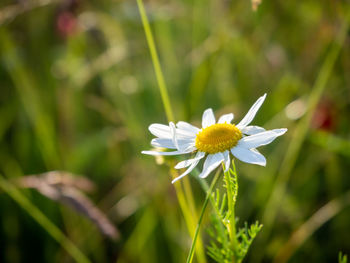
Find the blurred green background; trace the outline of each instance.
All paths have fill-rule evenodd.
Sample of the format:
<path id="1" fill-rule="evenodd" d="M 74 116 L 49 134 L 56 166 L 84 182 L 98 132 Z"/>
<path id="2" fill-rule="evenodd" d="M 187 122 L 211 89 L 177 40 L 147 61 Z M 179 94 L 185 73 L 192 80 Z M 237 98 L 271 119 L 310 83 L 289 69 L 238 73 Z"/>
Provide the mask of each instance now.
<path id="1" fill-rule="evenodd" d="M 54 226 L 58 228 L 79 250 L 93 262 L 185 262 L 191 240 L 169 172 L 177 158 L 156 159 L 141 155 L 142 150 L 149 149 L 152 136 L 147 129 L 150 123 L 167 123 L 136 1 L 108 0 L 0 0 L 0 262 L 74 262 Z M 350 134 L 350 40 L 348 26 L 350 9 L 348 1 L 263 1 L 255 12 L 249 0 L 226 1 L 194 0 L 167 1 L 154 0 L 145 2 L 176 121 L 183 120 L 200 125 L 202 111 L 211 106 L 217 115 L 233 112 L 238 122 L 258 97 L 267 92 L 268 96 L 253 123 L 268 128 L 288 127 L 288 133 L 261 150 L 267 159 L 267 168 L 259 167 L 236 161 L 239 178 L 239 189 L 236 213 L 241 224 L 258 220 L 265 225 L 250 249 L 246 262 L 337 262 L 339 251 L 350 254 Z M 191 186 L 197 217 L 204 200 L 204 192 L 195 176 L 191 175 L 188 180 L 178 183 L 178 189 L 184 189 L 187 204 L 189 181 Z M 210 240 L 205 230 L 209 223 L 210 206 L 203 222 L 202 240 L 205 246 Z M 64 171 L 53 179 L 42 174 L 50 171 Z M 206 262 L 195 257 L 194 262 Z"/>

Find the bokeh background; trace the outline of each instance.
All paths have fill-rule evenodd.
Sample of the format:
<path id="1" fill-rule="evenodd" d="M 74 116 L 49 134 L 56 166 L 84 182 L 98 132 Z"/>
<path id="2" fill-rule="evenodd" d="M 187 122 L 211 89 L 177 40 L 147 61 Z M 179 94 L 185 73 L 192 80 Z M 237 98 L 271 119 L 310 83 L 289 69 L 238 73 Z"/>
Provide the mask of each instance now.
<path id="1" fill-rule="evenodd" d="M 185 262 L 191 241 L 188 225 L 195 224 L 204 199 L 204 192 L 194 174 L 176 186 L 172 185 L 170 168 L 180 158 L 156 158 L 141 155 L 141 151 L 150 148 L 151 135 L 146 128 L 152 123 L 168 123 L 165 114 L 136 1 L 108 0 L 0 0 L 0 262 L 75 262 L 68 250 L 75 246 L 93 262 Z M 238 225 L 259 220 L 264 226 L 244 262 L 338 262 L 338 252 L 350 254 L 350 135 L 350 68 L 349 1 L 277 1 L 260 1 L 153 0 L 144 2 L 148 14 L 176 121 L 183 120 L 200 125 L 202 111 L 211 106 L 217 115 L 234 112 L 236 121 L 241 119 L 256 99 L 266 92 L 268 96 L 253 123 L 268 128 L 288 127 L 289 132 L 261 150 L 267 158 L 267 168 L 236 162 L 239 179 L 239 189 L 236 213 L 239 218 Z M 185 204 L 192 204 L 190 222 L 185 220 L 179 201 L 179 191 L 184 194 Z M 203 222 L 202 244 L 208 244 L 209 208 Z M 203 260 L 196 254 L 194 262 L 211 262 L 209 258 Z"/>

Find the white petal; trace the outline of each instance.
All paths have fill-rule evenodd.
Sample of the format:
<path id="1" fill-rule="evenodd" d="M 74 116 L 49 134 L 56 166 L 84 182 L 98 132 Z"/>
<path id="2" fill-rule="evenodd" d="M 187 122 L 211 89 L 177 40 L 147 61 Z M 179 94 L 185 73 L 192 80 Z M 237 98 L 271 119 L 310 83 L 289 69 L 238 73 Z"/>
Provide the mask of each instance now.
<path id="1" fill-rule="evenodd" d="M 230 114 L 226 114 L 221 116 L 218 121 L 218 123 L 226 123 L 224 122 L 228 123 L 231 123 L 232 119 L 233 121 L 234 116 L 231 112 Z"/>
<path id="2" fill-rule="evenodd" d="M 288 129 L 273 129 L 275 130 L 271 130 L 263 132 L 253 135 L 244 137 L 239 141 L 237 146 L 248 149 L 254 148 L 271 143 L 275 138 L 284 134 L 287 130 Z"/>
<path id="3" fill-rule="evenodd" d="M 232 154 L 238 159 L 244 162 L 249 163 L 260 165 L 262 166 L 266 166 L 266 160 L 264 156 L 255 149 L 247 149 L 239 147 L 235 147 L 231 149 Z"/>
<path id="4" fill-rule="evenodd" d="M 202 128 L 205 128 L 214 124 L 215 124 L 215 117 L 212 109 L 210 108 L 206 110 L 205 110 L 202 117 Z"/>
<path id="5" fill-rule="evenodd" d="M 262 132 L 267 131 L 263 128 L 258 126 L 247 126 L 243 128 L 242 131 L 243 134 L 252 135 Z"/>
<path id="6" fill-rule="evenodd" d="M 200 129 L 186 122 L 180 121 L 176 124 L 176 125 L 179 130 L 183 130 L 187 131 L 191 133 L 195 136 L 200 130 Z"/>
<path id="7" fill-rule="evenodd" d="M 177 149 L 172 140 L 173 139 L 160 138 L 156 138 L 151 140 L 151 145 L 154 147 L 158 147 L 172 149 Z"/>
<path id="8" fill-rule="evenodd" d="M 219 166 L 222 161 L 224 161 L 224 157 L 222 153 L 217 153 L 215 154 L 209 154 L 204 163 L 203 170 L 201 174 L 199 176 L 200 178 L 204 178 L 208 176 L 210 172 L 211 172 L 218 166 Z"/>
<path id="9" fill-rule="evenodd" d="M 176 128 L 174 123 L 170 122 L 169 124 L 171 131 L 172 139 L 173 143 L 178 150 L 181 151 L 187 151 L 188 148 L 193 148 L 195 145 L 195 137 L 191 137 L 191 139 L 177 139 L 180 137 L 179 134 L 179 130 L 177 129 Z M 189 137 L 184 137 L 187 138 Z"/>
<path id="10" fill-rule="evenodd" d="M 173 143 L 177 149 L 182 151 L 182 149 L 179 149 L 179 146 L 177 141 L 176 132 L 176 128 L 174 123 L 172 122 L 170 122 L 169 125 L 172 138 L 172 141 Z"/>
<path id="11" fill-rule="evenodd" d="M 177 164 L 174 168 L 176 169 L 180 169 L 185 168 L 189 166 L 196 161 L 202 159 L 205 155 L 205 153 L 200 151 L 198 151 L 195 157 L 195 158 L 182 161 Z"/>
<path id="12" fill-rule="evenodd" d="M 196 137 L 196 133 L 194 133 L 191 131 L 180 128 L 177 128 L 176 130 L 177 138 L 180 139 L 189 139 L 193 138 L 192 139 Z"/>
<path id="13" fill-rule="evenodd" d="M 225 171 L 226 173 L 229 169 L 230 165 L 230 158 L 229 151 L 227 150 L 222 154 L 224 155 L 225 163 Z"/>
<path id="14" fill-rule="evenodd" d="M 142 151 L 142 154 L 151 155 L 156 155 L 154 156 L 163 155 L 175 155 L 186 154 L 191 152 L 197 149 L 193 148 L 191 148 L 186 151 L 177 151 L 167 152 L 151 151 Z"/>
<path id="15" fill-rule="evenodd" d="M 198 149 L 195 146 L 195 142 L 193 141 L 191 142 L 190 142 L 182 144 L 179 143 L 180 150 L 182 150 L 184 152 L 192 152 Z"/>
<path id="16" fill-rule="evenodd" d="M 158 147 L 172 149 L 177 149 L 175 145 L 174 144 L 172 139 L 160 138 L 155 138 L 151 140 L 151 145 L 154 147 Z M 186 149 L 192 146 L 195 146 L 195 139 L 178 139 L 177 141 L 181 149 Z"/>
<path id="17" fill-rule="evenodd" d="M 170 127 L 166 125 L 160 124 L 151 124 L 149 127 L 149 131 L 155 136 L 161 138 L 171 138 L 171 136 Z"/>
<path id="18" fill-rule="evenodd" d="M 182 178 L 191 172 L 196 166 L 200 160 L 201 159 L 196 159 L 198 160 L 195 160 L 185 172 L 173 180 L 172 183 L 173 183 Z"/>
<path id="19" fill-rule="evenodd" d="M 172 138 L 171 127 L 163 124 L 151 124 L 149 127 L 149 131 L 155 136 L 161 138 Z M 197 135 L 196 134 L 187 130 L 181 129 L 176 129 L 177 135 L 178 138 L 185 139 L 193 138 Z"/>
<path id="20" fill-rule="evenodd" d="M 245 116 L 237 126 L 237 128 L 241 129 L 241 130 L 248 125 L 249 125 L 254 118 L 257 112 L 261 106 L 264 101 L 266 97 L 266 93 L 256 101 Z"/>

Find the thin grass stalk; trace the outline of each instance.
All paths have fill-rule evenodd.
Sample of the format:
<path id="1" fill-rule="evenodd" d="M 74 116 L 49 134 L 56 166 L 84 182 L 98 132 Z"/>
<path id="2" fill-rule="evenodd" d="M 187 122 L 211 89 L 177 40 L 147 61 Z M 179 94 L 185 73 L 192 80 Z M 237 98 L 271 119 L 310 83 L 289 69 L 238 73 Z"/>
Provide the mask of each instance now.
<path id="1" fill-rule="evenodd" d="M 269 236 L 280 205 L 286 192 L 286 187 L 296 162 L 298 156 L 309 129 L 310 123 L 316 107 L 322 95 L 340 52 L 344 44 L 349 27 L 350 19 L 350 12 L 348 11 L 346 18 L 334 42 L 323 63 L 309 97 L 308 106 L 308 112 L 295 128 L 293 139 L 289 145 L 285 156 L 282 162 L 280 171 L 277 176 L 273 189 L 264 211 L 263 218 L 264 230 L 260 240 L 260 244 L 263 244 Z M 255 261 L 259 262 L 258 258 L 263 255 L 259 252 L 255 254 Z"/>
<path id="2" fill-rule="evenodd" d="M 327 222 L 333 218 L 345 208 L 350 205 L 350 190 L 344 194 L 330 201 L 319 209 L 292 234 L 287 242 L 283 246 L 277 254 L 273 262 L 276 263 L 287 263 L 290 258 L 299 247 L 316 231 Z"/>
<path id="3" fill-rule="evenodd" d="M 286 186 L 300 151 L 309 129 L 310 123 L 316 107 L 326 86 L 327 83 L 343 45 L 349 28 L 350 18 L 350 11 L 348 14 L 337 37 L 334 42 L 321 68 L 309 98 L 308 105 L 308 112 L 302 120 L 300 121 L 295 130 L 293 139 L 289 145 L 286 155 L 282 162 L 281 169 L 276 179 L 276 182 L 269 200 L 267 204 L 263 218 L 265 234 L 269 233 L 270 227 L 273 224 L 277 211 L 285 193 Z"/>
<path id="4" fill-rule="evenodd" d="M 57 169 L 60 165 L 60 161 L 57 154 L 54 125 L 52 118 L 48 111 L 40 100 L 41 95 L 36 87 L 35 79 L 32 77 L 33 73 L 23 60 L 23 56 L 19 52 L 19 45 L 13 39 L 11 34 L 6 27 L 0 27 L 0 53 L 7 55 L 2 57 L 4 61 L 5 68 L 10 76 L 24 107 L 33 128 L 39 148 L 46 166 L 50 169 Z"/>
<path id="5" fill-rule="evenodd" d="M 210 187 L 208 191 L 207 192 L 205 200 L 202 208 L 200 214 L 198 222 L 196 228 L 194 237 L 192 243 L 187 259 L 186 263 L 191 263 L 193 259 L 193 255 L 195 250 L 196 243 L 202 221 L 207 205 L 212 193 L 212 191 L 219 177 L 220 173 L 221 170 L 219 169 L 215 175 Z"/>
<path id="6" fill-rule="evenodd" d="M 194 222 L 197 222 L 198 219 L 196 210 L 195 203 L 190 183 L 189 177 L 186 177 L 181 180 L 183 185 L 184 192 L 187 200 L 188 200 L 188 208 L 190 209 L 192 217 L 191 218 L 192 220 L 191 224 L 194 225 Z M 203 263 L 207 262 L 205 254 L 205 249 L 202 242 L 197 243 L 197 252 L 198 262 L 202 262 Z M 195 232 L 193 227 L 191 236 L 194 237 Z"/>
<path id="7" fill-rule="evenodd" d="M 0 188 L 6 193 L 15 201 L 37 222 L 46 230 L 48 234 L 60 244 L 71 256 L 76 262 L 81 263 L 89 263 L 91 262 L 79 249 L 75 244 L 64 235 L 60 229 L 56 226 L 24 195 L 9 182 L 0 174 Z"/>
<path id="8" fill-rule="evenodd" d="M 151 238 L 155 231 L 156 227 L 158 223 L 156 214 L 153 207 L 149 205 L 145 210 L 138 221 L 133 231 L 128 239 L 123 246 L 123 249 L 118 257 L 115 262 L 118 263 L 127 263 L 131 261 L 134 262 L 146 262 L 145 256 L 143 252 L 147 246 L 148 248 L 147 243 Z"/>
<path id="9" fill-rule="evenodd" d="M 164 106 L 168 121 L 173 121 L 174 117 L 168 93 L 164 79 L 160 64 L 158 55 L 153 36 L 149 23 L 145 10 L 144 5 L 142 0 L 137 0 L 137 3 L 141 18 L 146 37 L 151 56 L 155 72 L 158 85 L 161 95 L 162 101 Z"/>
<path id="10" fill-rule="evenodd" d="M 181 184 L 179 183 L 175 183 L 174 186 L 178 201 L 185 220 L 186 225 L 191 238 L 193 239 L 195 236 L 195 231 L 197 216 L 196 211 L 191 211 L 190 206 L 194 206 L 195 205 L 190 203 L 194 201 L 187 197 L 184 192 Z M 202 242 L 200 241 L 197 246 L 199 247 L 196 251 L 196 257 L 197 255 L 199 261 L 202 262 L 206 262 L 204 247 Z M 177 172 L 174 170 L 170 171 L 173 173 L 173 178 L 177 177 Z M 191 191 L 191 188 L 187 190 Z"/>
<path id="11" fill-rule="evenodd" d="M 170 101 L 165 82 L 161 68 L 158 55 L 153 36 L 148 19 L 142 0 L 137 0 L 137 3 L 146 37 L 152 60 L 155 72 L 158 85 L 160 91 L 163 104 L 167 118 L 169 122 L 174 120 L 174 117 Z M 187 199 L 184 198 L 185 195 L 182 188 L 180 184 L 175 185 L 177 197 L 179 201 L 190 235 L 192 236 L 193 230 L 192 230 L 195 226 L 195 220 L 197 217 L 195 210 L 192 215 L 189 207 L 193 206 L 195 208 L 194 202 L 192 197 L 191 199 L 192 192 L 191 188 L 186 195 Z M 196 251 L 198 258 L 202 260 L 201 262 L 206 262 L 203 246 L 201 240 L 199 246 L 202 248 Z M 187 205 L 186 199 L 188 200 L 190 206 Z"/>

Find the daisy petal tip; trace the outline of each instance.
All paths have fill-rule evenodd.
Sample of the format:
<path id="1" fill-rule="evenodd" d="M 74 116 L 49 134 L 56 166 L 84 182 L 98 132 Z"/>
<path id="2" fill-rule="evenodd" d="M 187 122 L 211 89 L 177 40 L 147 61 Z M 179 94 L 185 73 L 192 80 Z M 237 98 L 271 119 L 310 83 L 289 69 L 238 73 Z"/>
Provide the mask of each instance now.
<path id="1" fill-rule="evenodd" d="M 157 129 L 159 125 L 157 123 L 153 123 L 148 126 L 149 131 L 152 131 L 153 129 Z"/>
<path id="2" fill-rule="evenodd" d="M 276 131 L 276 132 L 279 136 L 284 134 L 289 130 L 286 128 L 282 128 L 274 130 Z"/>
<path id="3" fill-rule="evenodd" d="M 248 112 L 244 117 L 237 125 L 238 128 L 241 129 L 245 128 L 245 127 L 251 123 L 258 111 L 262 105 L 265 99 L 267 94 L 265 93 L 263 96 L 259 97 L 257 101 L 252 105 Z"/>
<path id="4" fill-rule="evenodd" d="M 266 160 L 262 162 L 257 162 L 256 164 L 263 167 L 266 167 Z"/>
<path id="5" fill-rule="evenodd" d="M 210 115 L 210 117 L 215 115 L 214 114 L 214 113 L 212 108 L 208 108 L 203 112 L 203 116 L 202 117 L 206 116 L 204 117 L 208 118 Z"/>
<path id="6" fill-rule="evenodd" d="M 233 119 L 234 119 L 234 116 L 231 112 L 230 114 L 226 114 L 221 116 L 218 121 L 218 123 L 226 123 L 230 124 Z"/>
<path id="7" fill-rule="evenodd" d="M 207 174 L 200 174 L 199 177 L 203 179 L 207 177 L 209 175 Z"/>
<path id="8" fill-rule="evenodd" d="M 175 167 L 174 165 L 174 169 L 180 169 L 184 168 L 182 164 L 180 163 L 178 163 Z M 181 164 L 181 165 L 180 166 L 180 164 Z"/>
<path id="9" fill-rule="evenodd" d="M 215 118 L 214 113 L 212 109 L 213 108 L 209 108 L 205 110 L 202 116 L 202 127 L 204 128 L 211 125 L 215 124 Z"/>
<path id="10" fill-rule="evenodd" d="M 180 179 L 178 176 L 177 178 L 173 179 L 171 183 L 173 184 Z"/>
<path id="11" fill-rule="evenodd" d="M 157 153 L 159 152 L 153 151 L 142 151 L 141 153 L 147 155 L 151 155 L 153 156 L 158 155 L 162 155 Z M 161 151 L 160 153 L 162 153 Z"/>
<path id="12" fill-rule="evenodd" d="M 262 167 L 266 167 L 266 164 L 262 163 L 251 163 Z"/>

